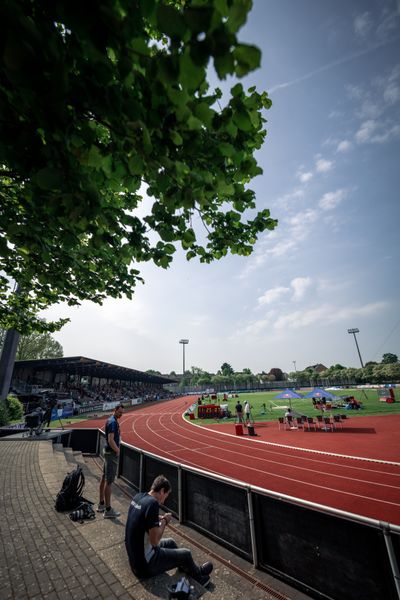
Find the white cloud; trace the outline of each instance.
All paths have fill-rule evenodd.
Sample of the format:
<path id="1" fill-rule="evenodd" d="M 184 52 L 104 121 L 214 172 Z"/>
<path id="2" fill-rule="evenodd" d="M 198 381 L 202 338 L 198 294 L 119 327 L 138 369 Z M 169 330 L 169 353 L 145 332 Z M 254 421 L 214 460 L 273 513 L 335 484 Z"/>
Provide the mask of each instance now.
<path id="1" fill-rule="evenodd" d="M 385 143 L 391 140 L 396 139 L 400 136 L 400 125 L 391 119 L 388 119 L 379 121 L 379 125 L 376 121 L 370 120 L 362 123 L 355 135 L 356 141 L 359 143 Z"/>
<path id="2" fill-rule="evenodd" d="M 400 88 L 399 84 L 395 81 L 393 80 L 389 80 L 385 89 L 383 95 L 385 102 L 391 105 L 392 105 L 396 103 L 400 100 Z"/>
<path id="3" fill-rule="evenodd" d="M 308 310 L 296 311 L 280 316 L 274 323 L 274 328 L 280 330 L 297 329 L 310 326 L 319 322 L 330 323 L 349 321 L 356 317 L 369 317 L 383 312 L 388 306 L 388 302 L 380 301 L 381 302 L 369 303 L 363 306 L 343 307 L 337 306 L 330 304 L 325 304 Z"/>
<path id="4" fill-rule="evenodd" d="M 357 99 L 362 99 L 364 93 L 363 89 L 359 86 L 358 86 L 351 84 L 347 84 L 346 86 L 345 84 L 345 89 L 349 98 L 359 100 Z"/>
<path id="5" fill-rule="evenodd" d="M 294 189 L 294 190 L 277 198 L 275 203 L 280 209 L 288 210 L 292 203 L 304 197 L 304 191 L 301 189 Z"/>
<path id="6" fill-rule="evenodd" d="M 262 305 L 266 305 L 271 304 L 277 301 L 283 296 L 289 292 L 289 288 L 283 287 L 277 286 L 279 287 L 272 288 L 266 291 L 262 296 L 258 298 L 258 304 L 262 306 Z"/>
<path id="7" fill-rule="evenodd" d="M 331 316 L 331 321 L 333 322 L 352 319 L 354 317 L 369 317 L 383 312 L 388 307 L 388 303 L 384 301 L 378 301 L 380 302 L 369 303 L 363 306 L 345 307 L 338 309 L 336 314 Z"/>
<path id="8" fill-rule="evenodd" d="M 373 23 L 371 16 L 369 12 L 364 12 L 364 13 L 356 16 L 353 23 L 355 32 L 358 38 L 365 38 L 371 30 Z"/>
<path id="9" fill-rule="evenodd" d="M 381 115 L 383 111 L 382 107 L 377 104 L 373 101 L 368 98 L 363 101 L 358 115 L 360 118 L 365 120 L 370 119 L 377 119 Z"/>
<path id="10" fill-rule="evenodd" d="M 343 117 L 343 113 L 340 111 L 336 110 L 332 110 L 328 115 L 328 118 L 331 119 L 336 119 L 341 118 Z"/>
<path id="11" fill-rule="evenodd" d="M 296 248 L 297 244 L 295 240 L 283 240 L 274 245 L 271 249 L 268 250 L 268 254 L 269 254 L 274 257 L 280 257 L 287 253 L 295 248 Z"/>
<path id="12" fill-rule="evenodd" d="M 327 172 L 331 170 L 333 166 L 333 162 L 332 161 L 321 158 L 317 160 L 316 161 L 316 171 L 319 172 L 323 173 Z"/>
<path id="13" fill-rule="evenodd" d="M 324 211 L 333 209 L 343 200 L 347 193 L 345 189 L 340 189 L 332 192 L 325 193 L 319 202 L 319 207 Z"/>
<path id="14" fill-rule="evenodd" d="M 299 173 L 298 176 L 299 180 L 303 183 L 305 183 L 312 179 L 313 175 L 313 173 L 311 172 L 301 172 L 303 173 Z"/>
<path id="15" fill-rule="evenodd" d="M 396 125 L 389 126 L 383 131 L 373 136 L 370 140 L 373 143 L 385 143 L 393 139 L 396 139 L 400 137 L 400 125 L 396 124 Z"/>
<path id="16" fill-rule="evenodd" d="M 377 125 L 374 120 L 369 120 L 362 123 L 359 129 L 356 133 L 355 138 L 358 143 L 364 143 L 369 141 L 373 133 L 376 129 Z"/>
<path id="17" fill-rule="evenodd" d="M 376 31 L 377 39 L 384 41 L 388 40 L 392 35 L 392 33 L 398 30 L 399 24 L 400 22 L 398 10 L 396 11 L 392 11 L 384 10 L 381 17 L 381 20 L 378 25 Z"/>
<path id="18" fill-rule="evenodd" d="M 302 299 L 306 291 L 311 285 L 312 281 L 310 277 L 296 277 L 291 282 L 291 287 L 293 288 L 294 292 L 293 296 L 293 300 L 298 300 Z"/>
<path id="19" fill-rule="evenodd" d="M 289 219 L 289 223 L 294 230 L 301 229 L 304 225 L 314 223 L 318 218 L 318 212 L 312 209 L 308 209 L 298 213 Z"/>
<path id="20" fill-rule="evenodd" d="M 352 145 L 350 141 L 348 140 L 343 140 L 339 142 L 337 146 L 337 152 L 339 152 L 343 153 L 347 152 L 351 149 Z"/>
<path id="21" fill-rule="evenodd" d="M 272 314 L 268 313 L 266 317 L 252 322 L 248 325 L 242 330 L 238 330 L 232 338 L 242 337 L 246 338 L 250 336 L 256 336 L 262 332 L 268 327 L 271 327 L 272 321 Z"/>

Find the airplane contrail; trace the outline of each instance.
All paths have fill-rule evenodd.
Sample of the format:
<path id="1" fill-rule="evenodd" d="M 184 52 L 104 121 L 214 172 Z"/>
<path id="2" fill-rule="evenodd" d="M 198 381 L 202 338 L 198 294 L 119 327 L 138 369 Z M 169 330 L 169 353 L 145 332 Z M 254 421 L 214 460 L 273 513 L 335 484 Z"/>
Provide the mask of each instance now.
<path id="1" fill-rule="evenodd" d="M 297 84 L 309 79 L 314 76 L 338 66 L 352 61 L 360 57 L 368 54 L 382 47 L 399 40 L 400 35 L 389 40 L 385 40 L 385 41 L 370 47 L 368 49 L 362 50 L 351 55 L 337 60 L 327 64 L 304 75 L 291 81 L 285 82 L 274 86 L 267 91 L 270 95 L 275 92 Z"/>

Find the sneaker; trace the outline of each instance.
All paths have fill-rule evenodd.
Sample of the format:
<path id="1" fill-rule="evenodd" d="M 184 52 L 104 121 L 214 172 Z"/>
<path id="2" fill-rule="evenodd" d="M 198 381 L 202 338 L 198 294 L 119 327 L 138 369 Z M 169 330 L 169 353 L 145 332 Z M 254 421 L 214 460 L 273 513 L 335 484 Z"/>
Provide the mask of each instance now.
<path id="1" fill-rule="evenodd" d="M 106 509 L 105 503 L 99 503 L 96 510 L 97 510 L 97 512 L 101 513 L 105 511 Z"/>
<path id="2" fill-rule="evenodd" d="M 202 576 L 206 576 L 210 575 L 213 570 L 213 563 L 209 561 L 205 563 L 200 567 L 201 575 Z"/>
<path id="3" fill-rule="evenodd" d="M 112 508 L 108 509 L 110 510 L 105 510 L 103 516 L 103 518 L 115 518 L 119 517 L 121 513 L 117 511 Z"/>

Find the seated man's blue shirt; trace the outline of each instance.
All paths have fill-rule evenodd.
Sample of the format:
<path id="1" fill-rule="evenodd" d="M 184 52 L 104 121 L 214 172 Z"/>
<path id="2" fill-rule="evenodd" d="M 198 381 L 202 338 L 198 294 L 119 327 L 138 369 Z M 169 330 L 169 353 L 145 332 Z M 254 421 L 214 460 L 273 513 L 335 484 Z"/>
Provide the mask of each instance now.
<path id="1" fill-rule="evenodd" d="M 147 493 L 139 493 L 132 500 L 128 513 L 125 532 L 125 543 L 131 567 L 135 574 L 140 577 L 147 577 L 147 564 L 151 559 L 154 554 L 154 550 L 149 542 L 148 533 L 150 529 L 159 526 L 159 507 L 158 503 L 152 496 Z"/>

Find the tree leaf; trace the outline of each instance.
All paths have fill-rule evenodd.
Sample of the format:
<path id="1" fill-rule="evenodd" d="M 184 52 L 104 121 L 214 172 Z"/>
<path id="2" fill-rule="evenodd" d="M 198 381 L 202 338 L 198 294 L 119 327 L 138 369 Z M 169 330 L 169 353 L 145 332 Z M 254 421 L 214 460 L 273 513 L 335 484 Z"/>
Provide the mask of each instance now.
<path id="1" fill-rule="evenodd" d="M 36 182 L 40 188 L 46 190 L 50 190 L 60 188 L 61 180 L 61 171 L 54 168 L 49 167 L 40 170 L 36 175 Z"/>
<path id="2" fill-rule="evenodd" d="M 205 75 L 205 68 L 194 65 L 194 64 L 190 56 L 189 51 L 185 51 L 183 55 L 180 58 L 179 65 L 180 63 L 180 80 L 182 84 L 187 88 L 189 92 L 193 92 L 197 89 L 204 79 Z"/>
<path id="3" fill-rule="evenodd" d="M 256 46 L 243 44 L 238 44 L 236 48 L 234 49 L 233 54 L 234 59 L 236 60 L 238 64 L 236 68 L 236 72 L 240 77 L 246 74 L 250 71 L 254 70 L 260 67 L 261 61 L 261 52 Z"/>
<path id="4" fill-rule="evenodd" d="M 240 109 L 234 113 L 233 117 L 233 121 L 236 126 L 241 130 L 245 132 L 250 131 L 252 128 L 252 124 L 249 116 L 247 112 L 243 109 Z"/>
<path id="5" fill-rule="evenodd" d="M 186 31 L 186 25 L 182 14 L 171 5 L 158 4 L 157 11 L 157 22 L 161 31 L 170 37 L 182 39 Z"/>

